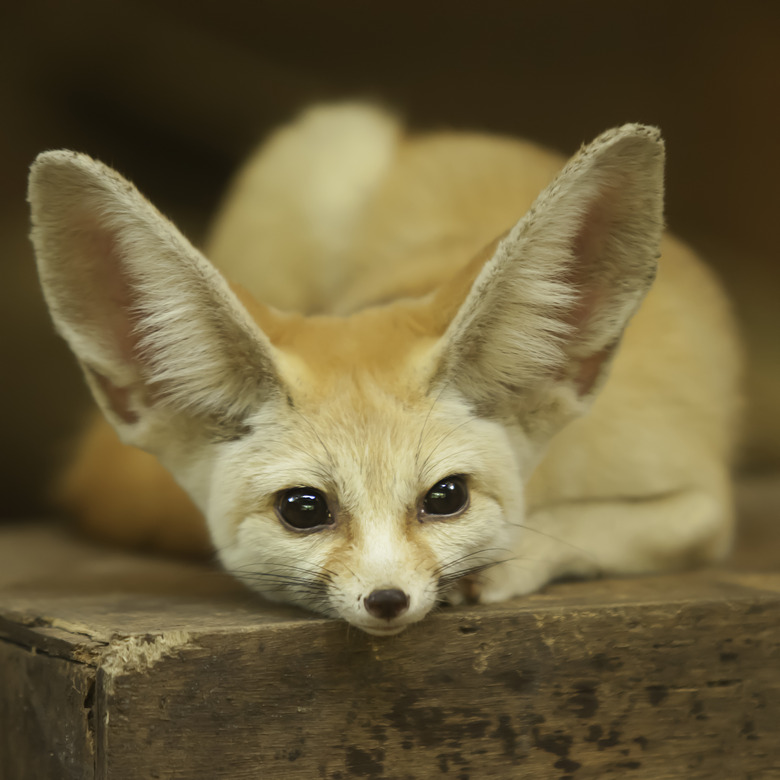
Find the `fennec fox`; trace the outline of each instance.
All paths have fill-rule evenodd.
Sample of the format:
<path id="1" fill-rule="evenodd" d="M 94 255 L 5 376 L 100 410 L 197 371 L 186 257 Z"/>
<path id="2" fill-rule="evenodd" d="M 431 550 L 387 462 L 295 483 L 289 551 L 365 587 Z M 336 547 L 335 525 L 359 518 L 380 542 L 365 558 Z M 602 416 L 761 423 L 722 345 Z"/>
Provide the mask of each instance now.
<path id="1" fill-rule="evenodd" d="M 223 566 L 268 596 L 339 617 L 372 634 L 393 634 L 424 617 L 440 599 L 475 598 L 489 603 L 528 593 L 557 577 L 661 571 L 711 561 L 726 553 L 732 533 L 728 463 L 736 417 L 738 352 L 729 310 L 716 283 L 690 250 L 662 232 L 663 144 L 655 128 L 631 124 L 606 132 L 567 162 L 529 143 L 477 134 L 446 133 L 407 137 L 394 119 L 376 108 L 351 104 L 314 108 L 272 137 L 240 175 L 213 232 L 206 259 L 121 176 L 86 156 L 67 151 L 43 152 L 32 166 L 29 195 L 40 278 L 56 327 L 73 349 L 102 412 L 124 442 L 154 454 L 201 511 Z M 99 426 L 90 433 L 65 489 L 88 523 L 109 535 L 188 550 L 203 545 L 199 515 L 154 461 L 121 445 Z"/>

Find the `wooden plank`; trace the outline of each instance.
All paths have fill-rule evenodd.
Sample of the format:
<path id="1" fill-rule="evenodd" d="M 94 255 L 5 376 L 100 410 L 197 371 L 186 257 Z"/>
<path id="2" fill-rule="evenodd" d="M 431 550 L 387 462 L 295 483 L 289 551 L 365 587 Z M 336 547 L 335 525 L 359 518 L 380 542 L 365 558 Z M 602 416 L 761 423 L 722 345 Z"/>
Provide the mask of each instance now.
<path id="1" fill-rule="evenodd" d="M 594 606 L 490 610 L 489 614 L 453 610 L 391 640 L 373 639 L 333 623 L 321 626 L 302 623 L 266 628 L 239 636 L 221 634 L 180 636 L 151 667 L 127 674 L 119 670 L 105 686 L 106 706 L 112 716 L 106 732 L 107 778 L 130 766 L 137 777 L 256 778 L 260 767 L 264 777 L 305 778 L 387 777 L 394 778 L 460 777 L 577 777 L 713 778 L 768 777 L 780 772 L 780 665 L 779 596 L 744 596 L 671 606 L 629 605 L 604 609 Z"/>
<path id="2" fill-rule="evenodd" d="M 94 777 L 94 720 L 95 670 L 81 664 L 32 652 L 27 648 L 0 640 L 0 777 L 6 780 L 87 780 Z"/>
<path id="3" fill-rule="evenodd" d="M 244 633 L 173 632 L 116 637 L 101 654 L 96 703 L 86 712 L 97 727 L 98 777 L 166 777 L 255 778 L 260 767 L 267 777 L 427 777 L 450 773 L 455 777 L 511 777 L 519 770 L 560 777 L 674 777 L 731 778 L 780 770 L 780 678 L 779 597 L 743 590 L 729 598 L 670 605 L 577 606 L 554 604 L 522 609 L 452 610 L 396 638 L 379 641 L 334 622 L 297 622 L 257 627 Z M 40 717 L 13 739 L 26 741 L 29 755 L 47 754 L 57 769 L 43 765 L 35 777 L 65 777 L 73 755 L 83 761 L 91 743 L 89 733 L 70 734 L 83 720 L 90 676 L 83 666 L 28 652 L 25 661 L 38 671 L 22 674 L 3 663 L 3 679 L 25 679 L 28 685 L 11 700 L 10 707 L 28 697 L 39 705 L 23 705 Z M 49 720 L 71 728 L 69 739 L 45 731 Z"/>

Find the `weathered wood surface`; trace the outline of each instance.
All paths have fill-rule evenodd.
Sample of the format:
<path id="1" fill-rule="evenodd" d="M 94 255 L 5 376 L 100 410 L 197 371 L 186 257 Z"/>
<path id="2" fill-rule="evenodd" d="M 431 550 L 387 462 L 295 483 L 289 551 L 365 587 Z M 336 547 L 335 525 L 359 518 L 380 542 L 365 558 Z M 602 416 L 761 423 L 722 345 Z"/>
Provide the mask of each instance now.
<path id="1" fill-rule="evenodd" d="M 558 584 L 535 596 L 502 605 L 445 609 L 397 637 L 374 639 L 337 622 L 261 602 L 214 568 L 128 555 L 91 546 L 45 526 L 0 528 L 0 779 L 226 778 L 520 778 L 780 778 L 780 489 L 777 483 L 755 483 L 742 495 L 742 541 L 732 561 L 722 567 L 673 576 Z"/>

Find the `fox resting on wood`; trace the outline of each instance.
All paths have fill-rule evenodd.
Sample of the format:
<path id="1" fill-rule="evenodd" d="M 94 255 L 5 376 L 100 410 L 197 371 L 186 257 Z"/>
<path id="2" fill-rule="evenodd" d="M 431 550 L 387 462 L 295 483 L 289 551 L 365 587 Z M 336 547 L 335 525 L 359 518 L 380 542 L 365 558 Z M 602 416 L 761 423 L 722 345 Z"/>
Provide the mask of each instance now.
<path id="1" fill-rule="evenodd" d="M 393 634 L 424 617 L 439 599 L 493 602 L 532 592 L 557 577 L 666 571 L 717 559 L 728 550 L 732 532 L 729 468 L 738 402 L 739 351 L 728 307 L 713 277 L 689 249 L 663 232 L 663 145 L 657 129 L 631 124 L 606 132 L 567 162 L 529 143 L 479 134 L 447 133 L 407 136 L 394 118 L 371 106 L 350 104 L 314 108 L 273 136 L 241 172 L 216 222 L 204 257 L 119 174 L 84 155 L 66 151 L 43 152 L 32 166 L 29 194 L 40 279 L 56 327 L 74 350 L 104 417 L 91 428 L 64 480 L 64 495 L 85 526 L 106 538 L 188 552 L 214 548 L 226 568 L 268 596 L 336 616 L 372 634 Z"/>

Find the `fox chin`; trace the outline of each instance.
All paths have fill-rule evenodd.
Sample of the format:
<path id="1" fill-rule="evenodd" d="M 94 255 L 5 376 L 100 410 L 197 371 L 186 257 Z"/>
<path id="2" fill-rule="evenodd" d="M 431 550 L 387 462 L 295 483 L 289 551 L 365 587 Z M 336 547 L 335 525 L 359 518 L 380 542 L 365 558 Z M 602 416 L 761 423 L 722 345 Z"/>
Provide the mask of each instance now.
<path id="1" fill-rule="evenodd" d="M 317 106 L 274 134 L 238 173 L 202 254 L 120 174 L 85 155 L 63 150 L 43 152 L 32 165 L 29 187 L 33 240 L 43 292 L 56 328 L 72 348 L 102 414 L 86 433 L 61 482 L 63 502 L 90 532 L 105 539 L 193 555 L 214 549 L 226 569 L 263 595 L 345 620 L 372 635 L 393 635 L 425 617 L 439 601 L 498 602 L 535 591 L 555 578 L 668 571 L 716 560 L 728 551 L 733 528 L 729 472 L 739 408 L 740 352 L 728 303 L 711 273 L 690 249 L 663 231 L 664 146 L 657 128 L 634 124 L 608 130 L 567 161 L 529 142 L 473 133 L 407 134 L 394 116 L 367 104 Z"/>

